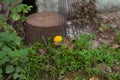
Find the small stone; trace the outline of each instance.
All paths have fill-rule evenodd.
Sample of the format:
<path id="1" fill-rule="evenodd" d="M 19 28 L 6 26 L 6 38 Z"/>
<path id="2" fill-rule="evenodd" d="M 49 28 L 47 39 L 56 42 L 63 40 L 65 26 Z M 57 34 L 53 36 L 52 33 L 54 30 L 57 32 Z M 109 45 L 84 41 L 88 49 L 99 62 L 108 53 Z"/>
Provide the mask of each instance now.
<path id="1" fill-rule="evenodd" d="M 113 43 L 112 48 L 116 49 L 120 47 L 120 45 L 116 44 L 114 44 Z"/>
<path id="2" fill-rule="evenodd" d="M 71 25 L 73 23 L 70 21 L 65 22 L 68 24 L 66 25 Z"/>
<path id="3" fill-rule="evenodd" d="M 117 25 L 115 24 L 111 24 L 112 29 L 113 28 L 117 28 Z"/>
<path id="4" fill-rule="evenodd" d="M 99 41 L 94 40 L 92 41 L 93 45 L 92 48 L 97 48 L 101 45 Z"/>
<path id="5" fill-rule="evenodd" d="M 94 76 L 89 79 L 90 80 L 100 80 L 98 76 Z"/>
<path id="6" fill-rule="evenodd" d="M 106 70 L 107 72 L 112 73 L 112 71 L 111 67 L 107 67 Z"/>

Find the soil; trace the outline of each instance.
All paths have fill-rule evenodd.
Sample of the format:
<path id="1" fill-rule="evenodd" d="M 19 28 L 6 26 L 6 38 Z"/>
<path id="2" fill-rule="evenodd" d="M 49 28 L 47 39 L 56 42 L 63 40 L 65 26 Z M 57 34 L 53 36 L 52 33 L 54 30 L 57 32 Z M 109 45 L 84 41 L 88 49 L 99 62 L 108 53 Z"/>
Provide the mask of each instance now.
<path id="1" fill-rule="evenodd" d="M 102 21 L 101 23 L 102 25 L 98 30 L 98 34 L 97 32 L 95 40 L 103 44 L 108 44 L 112 45 L 117 44 L 120 46 L 120 44 L 117 43 L 116 38 L 117 33 L 120 31 L 120 12 L 112 12 L 110 13 L 106 13 L 100 14 L 100 17 Z M 106 27 L 106 29 L 104 30 L 101 29 L 101 27 Z"/>

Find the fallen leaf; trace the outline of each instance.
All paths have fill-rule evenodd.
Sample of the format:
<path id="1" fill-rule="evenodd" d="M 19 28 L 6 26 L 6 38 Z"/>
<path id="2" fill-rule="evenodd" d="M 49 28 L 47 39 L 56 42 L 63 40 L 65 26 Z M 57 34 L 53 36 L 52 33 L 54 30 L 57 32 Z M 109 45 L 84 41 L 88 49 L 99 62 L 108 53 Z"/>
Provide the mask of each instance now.
<path id="1" fill-rule="evenodd" d="M 63 80 L 72 80 L 70 78 L 66 77 L 64 77 Z"/>
<path id="2" fill-rule="evenodd" d="M 60 47 L 61 45 L 61 43 L 59 42 L 54 42 L 54 44 L 56 47 Z"/>
<path id="3" fill-rule="evenodd" d="M 73 43 L 72 45 L 71 43 L 71 39 L 69 38 L 65 38 L 64 41 L 65 44 L 69 50 L 73 49 L 74 47 Z"/>
<path id="4" fill-rule="evenodd" d="M 103 32 L 104 31 L 102 27 L 101 26 L 98 30 L 101 32 Z"/>
<path id="5" fill-rule="evenodd" d="M 38 56 L 38 52 L 37 54 L 35 51 L 34 56 Z"/>
<path id="6" fill-rule="evenodd" d="M 89 79 L 90 80 L 100 80 L 98 76 L 94 76 Z"/>
<path id="7" fill-rule="evenodd" d="M 46 53 L 44 49 L 39 48 L 39 50 L 38 51 L 43 55 Z"/>
<path id="8" fill-rule="evenodd" d="M 98 41 L 103 44 L 109 44 L 115 42 L 112 40 L 110 40 L 99 38 Z"/>
<path id="9" fill-rule="evenodd" d="M 68 45 L 69 45 L 71 40 L 69 39 L 71 38 L 65 38 L 64 41 L 65 44 Z"/>
<path id="10" fill-rule="evenodd" d="M 120 66 L 116 65 L 115 65 L 111 68 L 116 72 L 120 71 Z"/>
<path id="11" fill-rule="evenodd" d="M 73 45 L 69 45 L 68 48 L 70 50 L 71 50 L 75 47 Z"/>

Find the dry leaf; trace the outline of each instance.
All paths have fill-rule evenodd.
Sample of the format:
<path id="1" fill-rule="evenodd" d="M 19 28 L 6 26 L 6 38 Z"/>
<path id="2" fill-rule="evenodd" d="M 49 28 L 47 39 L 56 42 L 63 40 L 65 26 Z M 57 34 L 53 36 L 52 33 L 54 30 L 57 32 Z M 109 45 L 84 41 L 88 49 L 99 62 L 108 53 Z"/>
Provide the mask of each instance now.
<path id="1" fill-rule="evenodd" d="M 54 44 L 56 47 L 60 47 L 61 45 L 61 43 L 59 42 L 54 42 Z"/>
<path id="2" fill-rule="evenodd" d="M 64 77 L 63 80 L 72 80 L 70 78 L 66 77 Z"/>
<path id="3" fill-rule="evenodd" d="M 75 46 L 70 43 L 71 39 L 69 38 L 65 38 L 64 41 L 65 44 L 69 50 L 73 49 L 74 47 Z"/>
<path id="4" fill-rule="evenodd" d="M 43 55 L 46 53 L 44 49 L 39 48 L 39 50 L 38 51 Z"/>
<path id="5" fill-rule="evenodd" d="M 103 32 L 104 31 L 102 27 L 101 26 L 98 30 L 101 32 Z"/>
<path id="6" fill-rule="evenodd" d="M 94 76 L 89 79 L 90 80 L 100 80 L 98 76 Z"/>
<path id="7" fill-rule="evenodd" d="M 68 45 L 69 45 L 71 40 L 69 39 L 71 38 L 65 38 L 64 41 L 65 44 Z"/>
<path id="8" fill-rule="evenodd" d="M 34 56 L 38 56 L 38 52 L 37 54 L 35 51 Z"/>
<path id="9" fill-rule="evenodd" d="M 113 40 L 109 40 L 100 38 L 97 40 L 101 43 L 105 44 L 109 44 L 115 42 Z"/>
<path id="10" fill-rule="evenodd" d="M 73 45 L 69 45 L 68 48 L 70 50 L 71 50 L 75 47 Z"/>

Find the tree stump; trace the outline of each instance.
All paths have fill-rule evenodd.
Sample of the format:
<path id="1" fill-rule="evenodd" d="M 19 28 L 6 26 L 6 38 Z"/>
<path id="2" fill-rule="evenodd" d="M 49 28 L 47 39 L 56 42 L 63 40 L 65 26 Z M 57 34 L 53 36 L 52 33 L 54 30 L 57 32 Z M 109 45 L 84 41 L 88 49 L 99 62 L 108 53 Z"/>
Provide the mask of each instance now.
<path id="1" fill-rule="evenodd" d="M 59 14 L 50 12 L 45 12 L 41 13 L 35 13 L 29 16 L 28 17 L 26 21 L 27 25 L 26 26 L 26 42 L 29 43 L 39 42 L 43 37 L 46 39 L 50 38 L 48 37 L 52 38 L 57 35 L 65 36 L 65 28 L 64 23 L 65 25 L 65 20 L 63 16 Z"/>

